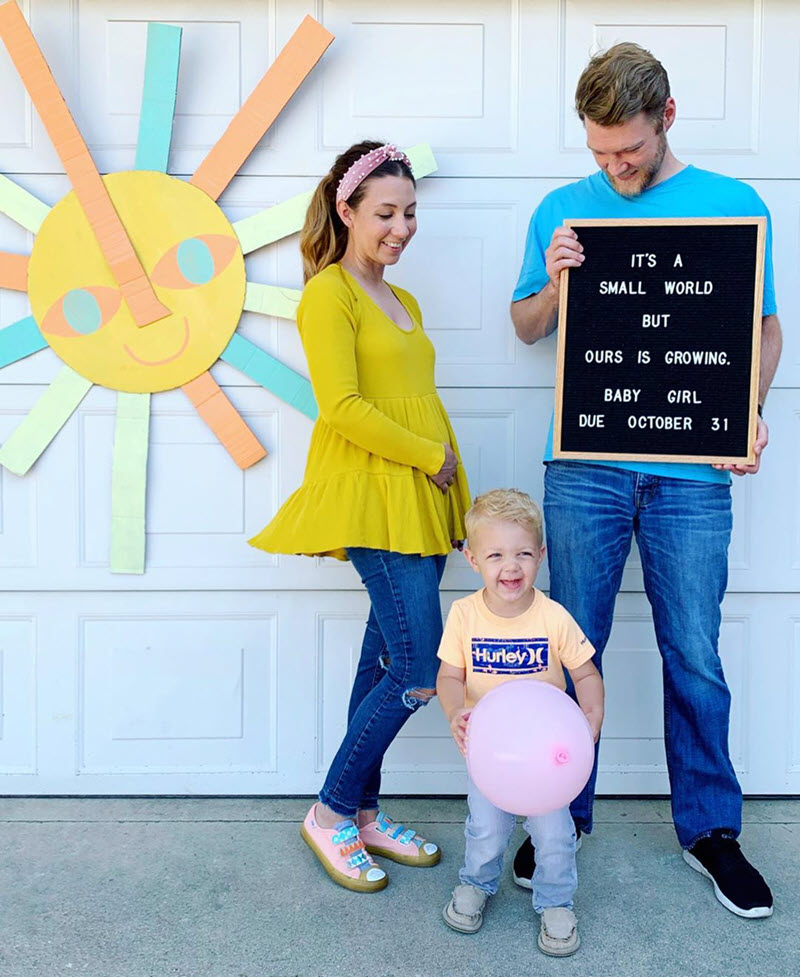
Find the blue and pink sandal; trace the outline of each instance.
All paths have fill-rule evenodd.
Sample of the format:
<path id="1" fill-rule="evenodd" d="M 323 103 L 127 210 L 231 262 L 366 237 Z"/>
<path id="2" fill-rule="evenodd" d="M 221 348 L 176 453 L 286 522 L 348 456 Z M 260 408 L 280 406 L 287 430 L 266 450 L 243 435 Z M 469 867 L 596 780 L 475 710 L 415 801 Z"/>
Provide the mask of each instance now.
<path id="1" fill-rule="evenodd" d="M 442 853 L 437 845 L 422 838 L 415 831 L 395 822 L 380 810 L 375 820 L 361 827 L 359 831 L 367 851 L 373 855 L 386 858 L 405 865 L 420 867 L 429 867 L 438 863 Z"/>
<path id="2" fill-rule="evenodd" d="M 331 829 L 324 828 L 316 821 L 316 803 L 309 811 L 301 828 L 301 836 L 314 853 L 329 876 L 338 884 L 353 891 L 364 892 L 374 892 L 385 888 L 388 883 L 388 876 L 373 860 L 368 853 L 355 823 L 350 819 L 344 819 Z"/>

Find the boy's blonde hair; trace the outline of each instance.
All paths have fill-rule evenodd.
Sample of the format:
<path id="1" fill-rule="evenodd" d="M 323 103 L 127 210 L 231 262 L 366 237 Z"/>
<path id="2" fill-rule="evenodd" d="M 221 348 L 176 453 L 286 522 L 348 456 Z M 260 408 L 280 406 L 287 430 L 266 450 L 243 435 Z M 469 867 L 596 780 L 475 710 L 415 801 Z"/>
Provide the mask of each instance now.
<path id="1" fill-rule="evenodd" d="M 539 547 L 543 543 L 543 523 L 541 510 L 535 501 L 526 493 L 516 489 L 495 489 L 476 497 L 472 506 L 464 516 L 468 539 L 472 538 L 482 520 L 494 519 L 516 523 L 530 532 L 535 538 Z"/>

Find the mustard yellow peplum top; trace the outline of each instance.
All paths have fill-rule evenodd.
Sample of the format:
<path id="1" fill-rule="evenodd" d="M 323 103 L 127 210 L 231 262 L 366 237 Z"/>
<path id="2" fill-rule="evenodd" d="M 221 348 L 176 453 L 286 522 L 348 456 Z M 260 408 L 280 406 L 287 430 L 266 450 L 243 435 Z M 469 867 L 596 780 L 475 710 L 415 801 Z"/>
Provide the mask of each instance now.
<path id="1" fill-rule="evenodd" d="M 391 285 L 414 325 L 409 332 L 398 327 L 339 264 L 332 264 L 307 282 L 299 305 L 297 320 L 320 413 L 312 433 L 303 483 L 250 544 L 268 552 L 309 555 L 329 555 L 346 560 L 345 547 L 364 547 L 420 555 L 446 554 L 452 547 L 451 541 L 465 538 L 463 515 L 471 502 L 463 466 L 459 465 L 453 485 L 444 494 L 429 477 L 442 469 L 445 442 L 458 454 L 455 436 L 434 384 L 434 347 L 424 332 L 418 304 L 410 293 Z"/>

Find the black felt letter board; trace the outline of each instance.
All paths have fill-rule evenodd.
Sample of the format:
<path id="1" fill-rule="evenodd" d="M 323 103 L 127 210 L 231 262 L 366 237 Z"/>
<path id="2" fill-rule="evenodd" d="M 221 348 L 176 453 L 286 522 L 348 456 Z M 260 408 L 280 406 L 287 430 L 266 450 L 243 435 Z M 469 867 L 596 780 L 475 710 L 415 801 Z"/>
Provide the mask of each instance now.
<path id="1" fill-rule="evenodd" d="M 582 267 L 562 273 L 560 305 L 554 457 L 721 462 L 752 460 L 759 361 L 765 218 L 711 218 L 685 220 L 565 221 L 576 230 L 586 256 Z"/>

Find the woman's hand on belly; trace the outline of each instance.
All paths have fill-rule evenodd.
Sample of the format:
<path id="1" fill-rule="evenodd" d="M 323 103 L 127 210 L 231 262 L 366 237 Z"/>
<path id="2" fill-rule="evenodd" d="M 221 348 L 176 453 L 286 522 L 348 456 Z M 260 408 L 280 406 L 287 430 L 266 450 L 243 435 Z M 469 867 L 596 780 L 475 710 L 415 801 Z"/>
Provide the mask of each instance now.
<path id="1" fill-rule="evenodd" d="M 433 482 L 445 493 L 453 483 L 459 462 L 457 457 L 450 445 L 445 443 L 444 445 L 445 453 L 444 461 L 441 468 L 437 474 L 430 476 Z"/>

